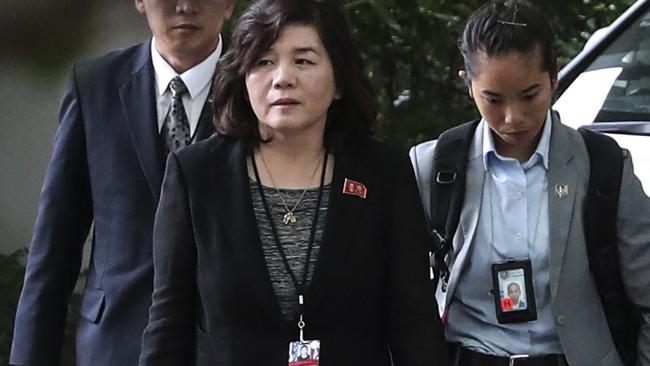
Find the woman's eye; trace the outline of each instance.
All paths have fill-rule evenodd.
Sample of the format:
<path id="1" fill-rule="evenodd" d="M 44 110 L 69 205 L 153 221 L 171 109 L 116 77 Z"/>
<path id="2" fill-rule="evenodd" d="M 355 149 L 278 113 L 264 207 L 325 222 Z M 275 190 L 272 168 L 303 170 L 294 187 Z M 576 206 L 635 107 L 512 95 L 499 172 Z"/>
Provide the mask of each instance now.
<path id="1" fill-rule="evenodd" d="M 296 60 L 296 64 L 301 65 L 312 65 L 315 63 L 310 60 L 302 58 Z"/>
<path id="2" fill-rule="evenodd" d="M 532 94 L 524 95 L 524 99 L 528 101 L 535 99 L 538 94 L 539 93 L 536 93 Z"/>
<path id="3" fill-rule="evenodd" d="M 501 103 L 501 100 L 496 98 L 485 98 L 488 103 L 491 104 L 497 104 Z"/>
<path id="4" fill-rule="evenodd" d="M 266 66 L 272 64 L 272 61 L 268 59 L 261 59 L 257 62 L 256 66 Z"/>

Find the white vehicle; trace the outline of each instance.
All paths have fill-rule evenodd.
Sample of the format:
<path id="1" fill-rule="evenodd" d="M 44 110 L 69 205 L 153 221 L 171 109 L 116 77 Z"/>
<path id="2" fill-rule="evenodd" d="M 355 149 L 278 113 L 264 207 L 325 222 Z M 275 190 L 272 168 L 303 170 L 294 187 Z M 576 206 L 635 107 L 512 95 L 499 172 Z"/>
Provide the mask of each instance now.
<path id="1" fill-rule="evenodd" d="M 616 139 L 619 144 L 631 151 L 635 165 L 635 172 L 642 182 L 645 192 L 650 195 L 650 0 L 638 0 L 611 25 L 597 33 L 587 44 L 584 50 L 559 72 L 558 98 L 553 108 L 560 112 L 563 123 L 576 128 L 585 125 L 593 129 L 606 133 Z"/>

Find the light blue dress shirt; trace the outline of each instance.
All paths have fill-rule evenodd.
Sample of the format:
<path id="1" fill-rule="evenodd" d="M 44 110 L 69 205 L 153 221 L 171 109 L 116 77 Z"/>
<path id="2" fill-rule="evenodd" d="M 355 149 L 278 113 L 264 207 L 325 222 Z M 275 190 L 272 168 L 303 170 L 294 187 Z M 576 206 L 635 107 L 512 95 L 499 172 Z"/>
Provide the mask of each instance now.
<path id="1" fill-rule="evenodd" d="M 486 122 L 482 120 L 474 136 L 475 142 L 482 141 L 483 161 L 485 177 L 477 230 L 471 245 L 467 266 L 461 274 L 449 308 L 447 328 L 447 338 L 477 352 L 500 356 L 517 354 L 541 355 L 562 352 L 551 311 L 550 297 L 549 232 L 547 184 L 548 158 L 551 130 L 551 119 L 549 111 L 536 149 L 527 162 L 520 163 L 516 160 L 499 155 L 496 151 L 493 136 Z M 510 259 L 531 259 L 537 314 L 537 320 L 523 323 L 499 324 L 496 318 L 494 298 L 490 291 L 493 287 L 491 271 L 491 265 Z"/>

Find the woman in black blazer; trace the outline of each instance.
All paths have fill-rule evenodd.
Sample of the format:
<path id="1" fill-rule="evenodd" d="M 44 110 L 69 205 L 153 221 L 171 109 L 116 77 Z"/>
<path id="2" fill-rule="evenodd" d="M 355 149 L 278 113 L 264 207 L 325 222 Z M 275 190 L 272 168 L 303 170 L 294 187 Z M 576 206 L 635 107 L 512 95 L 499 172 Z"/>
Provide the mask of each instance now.
<path id="1" fill-rule="evenodd" d="M 140 365 L 168 365 L 281 366 L 298 359 L 296 353 L 306 345 L 315 360 L 299 361 L 299 365 L 349 366 L 380 365 L 412 366 L 447 365 L 446 351 L 428 269 L 428 235 L 409 158 L 370 138 L 370 127 L 376 117 L 376 103 L 340 7 L 330 0 L 261 0 L 253 3 L 241 17 L 232 35 L 231 46 L 222 59 L 214 86 L 215 125 L 220 134 L 170 155 L 154 229 L 154 291 L 149 323 L 144 333 Z"/>

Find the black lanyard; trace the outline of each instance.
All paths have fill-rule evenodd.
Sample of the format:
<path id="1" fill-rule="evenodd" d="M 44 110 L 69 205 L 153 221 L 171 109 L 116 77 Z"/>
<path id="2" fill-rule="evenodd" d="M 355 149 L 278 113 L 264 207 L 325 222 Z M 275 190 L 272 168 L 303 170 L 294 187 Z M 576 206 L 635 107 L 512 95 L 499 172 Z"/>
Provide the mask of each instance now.
<path id="1" fill-rule="evenodd" d="M 299 297 L 300 309 L 300 314 L 302 315 L 304 308 L 303 298 L 306 286 L 307 277 L 309 269 L 311 254 L 314 242 L 319 213 L 322 199 L 324 183 L 330 149 L 326 149 L 324 159 L 320 180 L 317 203 L 311 228 L 306 257 L 305 267 L 302 278 L 302 283 L 299 283 L 294 272 L 291 268 L 284 250 L 278 236 L 277 229 L 275 224 L 264 193 L 254 155 L 250 156 L 254 172 L 257 182 L 258 190 L 261 197 L 265 212 L 270 225 L 276 247 L 280 254 L 283 263 L 290 277 Z"/>

